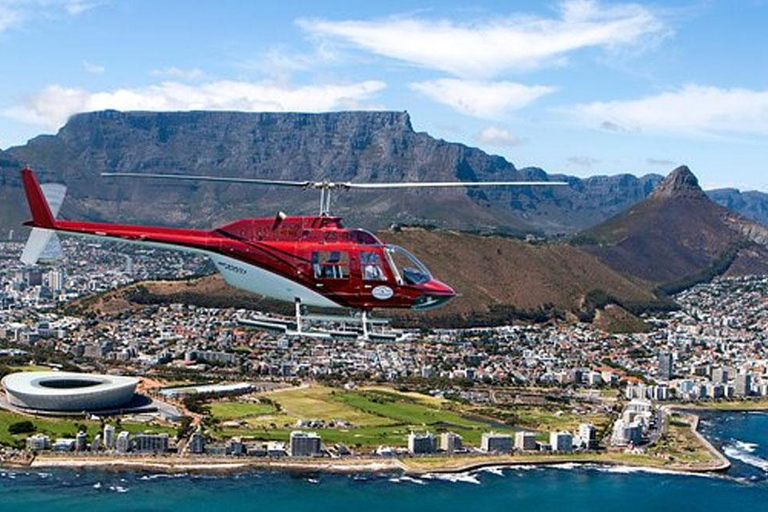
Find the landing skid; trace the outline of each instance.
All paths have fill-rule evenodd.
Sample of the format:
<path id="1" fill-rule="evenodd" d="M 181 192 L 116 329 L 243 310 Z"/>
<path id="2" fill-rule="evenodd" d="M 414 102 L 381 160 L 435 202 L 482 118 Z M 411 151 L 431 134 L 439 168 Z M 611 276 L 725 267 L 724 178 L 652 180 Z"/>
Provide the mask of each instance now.
<path id="1" fill-rule="evenodd" d="M 323 339 L 339 339 L 369 341 L 398 341 L 403 335 L 393 332 L 387 332 L 386 328 L 389 324 L 389 320 L 380 318 L 370 318 L 368 311 L 361 311 L 357 314 L 349 315 L 338 315 L 304 314 L 303 307 L 298 299 L 295 304 L 295 313 L 293 319 L 260 315 L 247 318 L 239 317 L 237 321 L 240 325 L 277 332 L 293 338 L 305 337 Z"/>

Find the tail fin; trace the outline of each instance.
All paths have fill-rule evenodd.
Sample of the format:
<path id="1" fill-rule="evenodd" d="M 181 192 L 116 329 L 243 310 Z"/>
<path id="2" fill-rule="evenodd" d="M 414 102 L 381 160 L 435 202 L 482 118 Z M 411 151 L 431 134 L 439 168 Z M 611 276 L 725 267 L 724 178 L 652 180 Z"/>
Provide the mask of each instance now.
<path id="1" fill-rule="evenodd" d="M 30 224 L 36 227 L 51 229 L 55 227 L 55 219 L 35 174 L 28 166 L 21 171 L 21 175 L 29 207 L 33 217 L 33 222 Z"/>

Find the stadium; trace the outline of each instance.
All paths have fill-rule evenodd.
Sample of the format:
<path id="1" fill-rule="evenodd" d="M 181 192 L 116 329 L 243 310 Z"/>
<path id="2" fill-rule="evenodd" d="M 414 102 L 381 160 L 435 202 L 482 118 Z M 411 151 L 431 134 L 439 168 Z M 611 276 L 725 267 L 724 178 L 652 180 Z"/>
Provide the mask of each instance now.
<path id="1" fill-rule="evenodd" d="M 22 372 L 8 375 L 1 380 L 7 396 L 8 403 L 15 407 L 37 411 L 58 411 L 62 412 L 114 410 L 128 404 L 133 400 L 139 380 L 131 377 L 65 372 Z"/>

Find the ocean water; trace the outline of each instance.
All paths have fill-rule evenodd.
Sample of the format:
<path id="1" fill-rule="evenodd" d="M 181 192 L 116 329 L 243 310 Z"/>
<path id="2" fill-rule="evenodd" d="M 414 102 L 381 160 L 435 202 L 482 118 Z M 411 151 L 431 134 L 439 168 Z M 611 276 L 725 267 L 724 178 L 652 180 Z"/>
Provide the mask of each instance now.
<path id="1" fill-rule="evenodd" d="M 228 512 L 251 511 L 353 511 L 368 512 L 421 511 L 470 512 L 481 510 L 526 512 L 615 510 L 623 512 L 676 511 L 768 510 L 768 414 L 730 413 L 705 415 L 701 429 L 733 459 L 734 467 L 723 476 L 697 476 L 615 467 L 578 466 L 495 468 L 459 475 L 412 478 L 399 475 L 368 475 L 292 474 L 260 471 L 225 476 L 205 475 L 169 475 L 63 470 L 33 472 L 0 470 L 0 512 L 67 512 L 173 511 Z"/>

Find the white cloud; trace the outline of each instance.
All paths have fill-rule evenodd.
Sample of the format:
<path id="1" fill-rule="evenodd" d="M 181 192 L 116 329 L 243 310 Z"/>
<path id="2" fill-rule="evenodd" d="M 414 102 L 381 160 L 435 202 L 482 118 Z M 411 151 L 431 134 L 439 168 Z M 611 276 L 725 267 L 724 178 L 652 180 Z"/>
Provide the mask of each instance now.
<path id="1" fill-rule="evenodd" d="M 312 34 L 337 39 L 376 54 L 467 78 L 487 78 L 507 71 L 534 67 L 546 63 L 561 61 L 567 53 L 583 48 L 600 47 L 611 49 L 622 46 L 639 44 L 647 36 L 657 36 L 668 31 L 663 22 L 648 8 L 635 4 L 602 5 L 592 0 L 568 0 L 560 4 L 556 17 L 514 15 L 509 17 L 462 23 L 448 20 L 432 20 L 416 18 L 392 18 L 376 21 L 332 21 L 317 19 L 298 20 L 299 25 Z"/>
<path id="2" fill-rule="evenodd" d="M 409 84 L 411 88 L 428 96 L 436 101 L 450 106 L 461 113 L 476 117 L 493 119 L 502 117 L 510 111 L 523 108 L 542 96 L 554 92 L 555 88 L 547 86 L 530 86 L 508 81 L 485 82 L 454 79 L 438 79 L 438 80 L 418 82 Z"/>
<path id="3" fill-rule="evenodd" d="M 105 2 L 100 1 L 78 0 L 0 0 L 0 32 L 23 25 L 26 21 L 41 18 L 54 18 L 65 15 L 75 16 L 101 5 Z"/>
<path id="4" fill-rule="evenodd" d="M 52 85 L 30 97 L 23 103 L 5 111 L 4 115 L 27 123 L 40 125 L 55 129 L 64 124 L 69 116 L 76 113 L 109 109 L 128 110 L 174 111 L 197 110 L 279 111 L 315 112 L 344 109 L 367 108 L 367 100 L 386 87 L 385 83 L 374 80 L 348 84 L 327 84 L 284 87 L 262 82 L 217 81 L 193 86 L 176 82 L 167 82 L 140 88 L 128 88 L 102 92 L 91 92 L 81 89 Z"/>
<path id="5" fill-rule="evenodd" d="M 84 70 L 88 73 L 95 74 L 103 74 L 105 71 L 105 67 L 102 65 L 95 64 L 88 61 L 83 61 L 82 65 Z"/>
<path id="6" fill-rule="evenodd" d="M 185 80 L 197 80 L 202 78 L 206 75 L 200 68 L 190 68 L 188 69 L 171 66 L 166 68 L 152 70 L 149 75 L 156 76 L 165 76 Z"/>
<path id="7" fill-rule="evenodd" d="M 687 85 L 679 89 L 639 99 L 579 104 L 567 110 L 583 123 L 613 131 L 630 132 L 673 133 L 692 135 L 727 135 L 731 134 L 754 135 L 768 135 L 768 90 L 752 90 L 740 88 L 725 89 L 711 86 Z"/>
<path id="8" fill-rule="evenodd" d="M 520 146 L 524 141 L 508 130 L 494 126 L 489 126 L 482 130 L 476 137 L 476 139 L 479 143 L 491 146 Z"/>
<path id="9" fill-rule="evenodd" d="M 591 167 L 600 162 L 601 160 L 586 156 L 573 156 L 568 158 L 568 163 L 575 165 L 586 167 Z"/>

